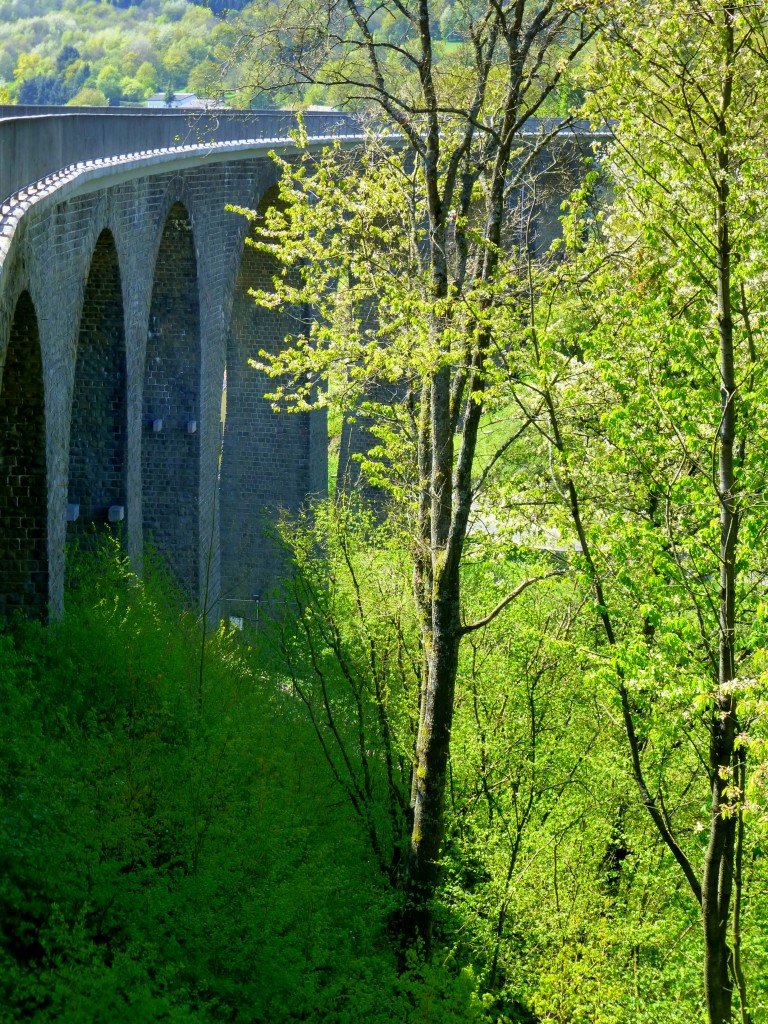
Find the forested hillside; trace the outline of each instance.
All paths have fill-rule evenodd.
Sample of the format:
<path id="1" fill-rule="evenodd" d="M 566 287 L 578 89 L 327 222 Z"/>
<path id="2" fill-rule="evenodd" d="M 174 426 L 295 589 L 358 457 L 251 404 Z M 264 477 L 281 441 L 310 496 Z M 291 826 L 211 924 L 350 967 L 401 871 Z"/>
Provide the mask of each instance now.
<path id="1" fill-rule="evenodd" d="M 325 87 L 307 80 L 264 91 L 254 86 L 248 69 L 230 58 L 244 37 L 257 36 L 265 25 L 272 22 L 279 5 L 266 0 L 247 3 L 242 0 L 139 0 L 136 4 L 121 0 L 0 0 L 0 102 L 26 104 L 71 104 L 75 105 L 142 104 L 150 94 L 186 91 L 236 107 L 326 104 L 358 105 L 351 91 Z M 432 22 L 438 56 L 449 58 L 459 43 L 460 6 L 446 2 L 433 5 Z M 381 7 L 370 19 L 370 28 L 380 38 L 402 43 L 403 29 L 399 19 Z M 564 114 L 576 93 L 565 87 L 545 107 L 548 114 Z"/>
<path id="2" fill-rule="evenodd" d="M 82 3 L 71 0 L 4 0 L 0 5 L 0 79 L 4 102 L 99 105 L 118 102 L 139 103 L 155 91 L 187 90 L 205 95 L 209 88 L 217 53 L 226 52 L 234 34 L 220 11 L 184 0 L 150 0 L 137 4 Z M 227 6 L 236 10 L 237 2 Z"/>

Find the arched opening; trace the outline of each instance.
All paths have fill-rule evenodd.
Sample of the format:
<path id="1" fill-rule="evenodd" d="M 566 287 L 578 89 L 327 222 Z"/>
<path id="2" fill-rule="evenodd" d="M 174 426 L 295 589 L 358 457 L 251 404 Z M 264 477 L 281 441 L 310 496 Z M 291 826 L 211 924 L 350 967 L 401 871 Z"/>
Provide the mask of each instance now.
<path id="1" fill-rule="evenodd" d="M 78 342 L 71 422 L 68 497 L 69 532 L 80 535 L 92 528 L 92 524 L 119 523 L 124 518 L 126 501 L 126 363 L 123 306 L 118 259 L 112 234 L 106 230 L 99 236 L 93 255 L 85 291 Z"/>
<path id="2" fill-rule="evenodd" d="M 279 269 L 271 256 L 245 244 L 235 286 L 226 355 L 226 409 L 220 483 L 221 603 L 222 616 L 247 621 L 255 619 L 259 609 L 268 614 L 267 598 L 286 570 L 284 553 L 265 527 L 274 523 L 280 509 L 296 514 L 309 492 L 324 493 L 327 486 L 327 432 L 324 414 L 276 414 L 264 394 L 271 390 L 272 382 L 248 363 L 263 350 L 276 351 L 282 346 L 286 334 L 296 331 L 296 319 L 288 314 L 257 308 L 248 289 L 267 288 Z M 275 194 L 269 192 L 261 204 L 262 208 L 275 200 Z M 251 236 L 259 229 L 251 223 Z"/>
<path id="3" fill-rule="evenodd" d="M 142 468 L 143 522 L 145 542 L 150 538 L 177 580 L 193 599 L 198 596 L 199 511 L 198 506 L 199 472 L 200 323 L 197 272 L 192 226 L 184 206 L 177 203 L 170 210 L 163 232 L 155 271 L 146 350 L 143 395 Z"/>
<path id="4" fill-rule="evenodd" d="M 30 295 L 24 291 L 17 301 L 2 376 L 0 391 L 0 615 L 8 617 L 16 608 L 32 614 L 43 615 L 47 607 L 48 594 L 47 502 L 45 438 L 45 411 L 42 362 L 36 313 Z"/>

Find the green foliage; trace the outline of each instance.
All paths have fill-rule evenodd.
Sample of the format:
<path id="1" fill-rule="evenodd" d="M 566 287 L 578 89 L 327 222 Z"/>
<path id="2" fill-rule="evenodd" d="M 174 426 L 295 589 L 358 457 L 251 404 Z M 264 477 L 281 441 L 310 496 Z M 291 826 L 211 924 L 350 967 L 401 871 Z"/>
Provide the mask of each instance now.
<path id="1" fill-rule="evenodd" d="M 165 584 L 135 578 L 120 553 L 109 549 L 79 562 L 72 576 L 66 619 L 47 628 L 19 621 L 0 641 L 0 685 L 4 710 L 0 783 L 0 998 L 4 1020 L 83 1022 L 217 1021 L 463 1021 L 474 997 L 474 984 L 439 968 L 413 967 L 401 978 L 383 929 L 390 907 L 360 829 L 319 751 L 300 702 L 253 662 L 254 655 L 223 630 L 210 639 L 202 700 L 197 699 L 200 633 L 195 620 L 182 612 Z M 429 1001 L 441 1009 L 430 1016 L 423 1008 Z"/>
<path id="2" fill-rule="evenodd" d="M 760 848 L 749 811 L 750 773 L 763 774 L 750 731 L 761 734 L 765 723 L 750 710 L 763 657 L 759 610 L 765 589 L 764 424 L 764 330 L 760 321 L 766 269 L 764 228 L 757 212 L 764 198 L 765 156 L 757 141 L 764 132 L 763 55 L 766 27 L 764 11 L 719 4 L 658 4 L 651 19 L 628 4 L 611 4 L 613 36 L 600 47 L 599 88 L 593 102 L 601 118 L 615 118 L 616 143 L 602 163 L 611 170 L 616 198 L 606 222 L 596 227 L 582 193 L 566 228 L 571 257 L 562 266 L 562 281 L 542 285 L 529 332 L 531 364 L 521 371 L 517 398 L 522 412 L 535 416 L 543 400 L 547 410 L 537 457 L 550 463 L 535 489 L 547 525 L 579 548 L 570 563 L 590 590 L 603 643 L 591 645 L 590 686 L 614 688 L 607 704 L 625 725 L 636 783 L 656 825 L 680 864 L 693 894 L 706 889 L 722 833 L 738 831 L 746 855 Z M 764 973 L 765 946 L 747 939 L 751 961 L 743 957 L 742 1003 Z M 726 858 L 713 890 L 727 894 L 738 856 Z M 734 746 L 720 757 L 723 721 L 734 720 Z M 510 498 L 511 506 L 537 501 L 528 487 Z M 711 1021 L 726 1020 L 713 997 L 706 1010 Z M 738 948 L 740 927 L 735 919 L 727 941 Z M 704 957 L 718 954 L 710 927 Z M 718 914 L 724 930 L 731 910 L 727 899 Z M 713 904 L 703 901 L 704 922 Z"/>
<path id="3" fill-rule="evenodd" d="M 593 669 L 594 613 L 576 580 L 559 577 L 526 592 L 509 610 L 467 639 L 458 673 L 442 883 L 436 896 L 434 965 L 446 964 L 465 972 L 455 981 L 441 980 L 438 1001 L 430 981 L 434 967 L 408 970 L 399 984 L 412 995 L 414 1020 L 440 1018 L 470 976 L 472 997 L 464 1006 L 465 1018 L 526 1024 L 537 1019 L 572 1024 L 686 1024 L 701 1017 L 699 969 L 701 945 L 698 911 L 638 799 L 627 759 L 610 675 Z M 293 590 L 298 614 L 284 622 L 272 647 L 309 712 L 321 746 L 345 790 L 348 806 L 367 834 L 370 856 L 393 889 L 389 906 L 397 911 L 399 874 L 392 870 L 385 744 L 400 760 L 398 787 L 404 788 L 413 754 L 419 678 L 418 632 L 410 598 L 404 536 L 379 523 L 357 503 L 319 507 L 311 520 L 282 527 L 299 564 Z M 472 536 L 464 583 L 468 617 L 473 617 L 556 556 Z M 664 751 L 665 786 L 671 791 L 678 780 L 690 787 L 687 800 L 700 814 L 708 793 L 698 780 L 695 751 L 674 746 Z M 744 942 L 758 979 L 765 951 L 759 923 L 766 908 L 757 891 L 765 870 L 756 845 Z M 754 1020 L 760 1020 L 760 983 L 756 984 Z M 387 715 L 389 738 L 380 730 L 379 709 Z M 665 729 L 662 706 L 655 729 Z"/>
<path id="4" fill-rule="evenodd" d="M 560 858 L 577 880 L 560 942 L 539 938 L 529 915 L 524 957 L 539 964 L 533 1003 L 554 1019 L 619 1021 L 639 1012 L 640 978 L 665 992 L 665 938 L 655 934 L 647 907 L 691 930 L 714 848 L 723 857 L 725 832 L 744 838 L 749 783 L 740 782 L 748 728 L 763 729 L 747 715 L 723 760 L 712 756 L 738 698 L 756 696 L 764 584 L 764 480 L 761 309 L 765 275 L 763 231 L 755 202 L 765 176 L 759 55 L 743 40 L 764 39 L 762 17 L 716 4 L 671 9 L 661 32 L 627 3 L 610 7 L 614 36 L 625 44 L 597 101 L 624 117 L 611 158 L 617 201 L 609 227 L 591 243 L 590 175 L 566 225 L 565 260 L 534 261 L 499 232 L 482 236 L 490 187 L 468 157 L 462 213 L 447 225 L 435 197 L 449 174 L 451 146 L 465 96 L 440 73 L 461 64 L 459 52 L 448 52 L 423 109 L 457 89 L 427 148 L 396 110 L 407 91 L 408 33 L 375 70 L 383 104 L 414 149 L 407 154 L 374 145 L 350 158 L 338 149 L 282 168 L 281 205 L 262 220 L 254 244 L 276 256 L 284 270 L 256 299 L 264 307 L 317 308 L 292 346 L 263 356 L 262 368 L 278 380 L 272 399 L 299 412 L 331 400 L 376 417 L 377 446 L 366 461 L 368 480 L 386 489 L 413 561 L 424 659 L 449 678 L 455 663 L 433 653 L 449 635 L 480 656 L 468 633 L 522 581 L 497 573 L 504 586 L 473 588 L 467 565 L 460 584 L 441 575 L 467 553 L 470 516 L 493 540 L 477 561 L 486 582 L 517 536 L 521 568 L 537 561 L 533 553 L 557 546 L 574 605 L 528 633 L 515 613 L 515 638 L 532 644 L 507 643 L 505 663 L 518 684 L 500 699 L 499 668 L 489 652 L 485 670 L 450 678 L 450 711 L 440 718 L 442 750 L 452 747 L 450 794 L 458 828 L 446 827 L 444 907 L 433 910 L 443 938 L 464 934 L 456 956 L 480 962 L 491 991 L 516 974 L 506 919 L 522 907 L 511 895 L 531 837 L 553 851 L 552 875 L 538 879 L 537 894 L 546 893 Z M 647 904 L 632 904 L 662 842 L 668 850 L 661 875 L 671 884 L 677 863 L 690 892 L 667 901 L 646 886 Z M 720 484 L 715 470 L 731 405 L 740 407 L 736 485 Z M 640 953 L 620 928 L 607 952 L 601 920 L 621 893 L 633 909 L 633 928 L 648 944 Z M 511 408 L 515 412 L 491 454 L 479 452 L 466 428 Z M 737 315 L 734 386 L 723 367 L 723 292 Z M 738 547 L 735 561 L 725 552 L 724 508 L 738 491 Z M 736 622 L 725 626 L 723 573 L 736 572 Z M 730 37 L 729 18 L 739 22 L 738 75 L 717 45 Z M 698 1017 L 702 1008 L 688 970 L 679 1013 Z M 726 224 L 735 247 L 731 282 L 720 280 Z M 760 976 L 764 954 L 751 925 L 749 981 Z M 579 787 L 591 791 L 599 810 L 575 798 L 568 820 L 559 816 Z M 738 637 L 736 658 L 723 674 L 723 636 Z M 548 920 L 561 919 L 562 878 L 555 885 Z M 423 698 L 419 748 L 437 701 Z M 465 532 L 438 543 L 449 513 Z M 604 977 L 603 1001 L 587 990 L 597 972 Z M 633 963 L 637 990 L 632 996 L 621 975 Z M 410 863 L 423 832 L 413 827 Z M 720 883 L 735 862 L 726 856 Z M 690 29 L 701 20 L 701 43 Z M 572 683 L 578 673 L 586 699 Z"/>
<path id="5" fill-rule="evenodd" d="M 338 426 L 351 409 L 380 417 L 367 471 L 396 501 L 387 523 L 355 503 L 327 504 L 282 530 L 296 560 L 289 610 L 243 646 L 224 630 L 211 637 L 200 681 L 200 626 L 152 575 L 140 583 L 115 551 L 74 570 L 66 619 L 46 629 L 21 622 L 0 639 L 0 743 L 0 998 L 14 1021 L 308 1021 L 685 1024 L 703 1019 L 701 911 L 646 808 L 654 802 L 695 875 L 701 870 L 712 820 L 710 747 L 723 694 L 739 701 L 738 757 L 723 770 L 726 801 L 713 819 L 743 825 L 741 948 L 753 1024 L 768 1020 L 768 820 L 766 814 L 766 482 L 764 128 L 762 35 L 750 28 L 739 51 L 726 147 L 709 99 L 730 69 L 717 60 L 717 5 L 657 3 L 647 10 L 615 0 L 609 48 L 598 49 L 599 116 L 616 118 L 620 145 L 605 159 L 617 200 L 608 219 L 592 212 L 592 174 L 565 219 L 565 249 L 547 265 L 490 245 L 476 230 L 484 183 L 479 171 L 467 215 L 445 228 L 448 270 L 458 281 L 457 231 L 479 264 L 492 253 L 497 267 L 436 299 L 427 261 L 426 192 L 410 158 L 375 147 L 349 157 L 338 149 L 283 168 L 282 205 L 261 221 L 255 243 L 280 257 L 286 270 L 258 300 L 319 311 L 295 347 L 264 358 L 278 380 L 274 399 L 300 410 L 330 401 Z M 390 400 L 463 358 L 480 335 L 484 338 L 480 427 L 461 577 L 460 646 L 432 960 L 389 945 L 400 916 L 417 730 L 430 635 L 411 585 L 428 539 L 415 530 L 418 408 Z M 0 66 L 19 86 L 62 76 L 92 97 L 207 80 L 226 34 L 184 3 L 145 6 L 156 15 L 146 42 L 107 29 L 59 48 L 44 43 L 31 0 L 8 17 L 26 46 L 3 50 Z M 716 193 L 728 179 L 739 416 L 736 678 L 718 678 L 721 497 L 712 468 L 723 422 L 718 347 Z M 467 54 L 462 38 L 471 9 L 436 5 L 438 91 L 460 99 Z M 384 70 L 399 89 L 411 32 L 383 9 L 370 15 L 374 38 L 404 45 Z M 552 91 L 542 112 L 562 113 L 580 98 L 580 71 Z M 487 615 L 524 580 L 538 579 L 499 615 Z M 277 12 L 265 7 L 247 13 L 246 28 Z M 679 81 L 695 86 L 682 102 Z"/>
<path id="6" fill-rule="evenodd" d="M 293 690 L 306 708 L 331 771 L 344 790 L 369 839 L 371 850 L 383 874 L 396 886 L 400 877 L 406 842 L 407 813 L 422 668 L 411 597 L 409 561 L 400 536 L 377 520 L 360 502 L 342 499 L 313 507 L 311 520 L 282 524 L 281 534 L 294 556 L 295 575 L 290 584 L 296 611 L 279 631 L 277 641 Z"/>
<path id="7" fill-rule="evenodd" d="M 3 762 L 0 783 L 1 1000 L 13 1020 L 66 1021 L 290 1021 L 530 1024 L 535 1018 L 571 1024 L 686 1024 L 696 1018 L 699 942 L 696 912 L 635 800 L 607 688 L 587 672 L 591 616 L 571 583 L 562 579 L 535 590 L 471 639 L 461 662 L 437 942 L 431 965 L 412 956 L 400 970 L 386 934 L 398 901 L 371 845 L 370 823 L 390 835 L 385 750 L 377 712 L 381 695 L 391 727 L 390 747 L 406 772 L 410 759 L 419 662 L 402 547 L 360 510 L 319 511 L 313 533 L 292 529 L 302 566 L 296 593 L 311 633 L 296 618 L 254 637 L 255 651 L 219 631 L 207 653 L 202 703 L 198 703 L 199 629 L 163 583 L 138 581 L 114 551 L 79 561 L 72 575 L 66 619 L 50 627 L 21 622 L 0 639 Z M 467 564 L 466 594 L 470 607 L 484 607 L 533 568 L 528 554 L 497 560 L 490 574 L 481 551 Z M 766 917 L 764 856 L 756 844 L 750 859 L 744 954 L 760 963 Z M 363 792 L 358 709 L 362 696 L 364 741 L 372 784 L 365 814 L 354 812 L 340 746 L 333 747 L 321 679 L 306 655 L 314 647 L 332 718 Z M 755 1021 L 766 998 L 755 982 Z M 313 716 L 336 768 L 323 756 Z"/>
<path id="8" fill-rule="evenodd" d="M 81 89 L 68 101 L 68 105 L 77 106 L 105 106 L 109 103 L 106 96 L 99 88 L 87 86 Z"/>
<path id="9" fill-rule="evenodd" d="M 75 0 L 21 3 L 0 1 L 0 80 L 5 82 L 10 96 L 19 103 L 82 103 L 95 106 L 106 101 L 95 98 L 95 88 L 110 102 L 143 102 L 146 91 L 168 83 L 178 90 L 187 88 L 190 75 L 195 89 L 212 80 L 211 68 L 217 67 L 217 54 L 230 29 L 206 7 L 182 0 L 149 0 L 140 4 L 79 2 Z M 217 76 L 217 93 L 223 87 Z"/>
<path id="10" fill-rule="evenodd" d="M 237 20 L 239 37 L 227 65 L 232 84 L 246 95 L 268 95 L 278 104 L 341 103 L 353 109 L 376 110 L 385 93 L 394 97 L 413 123 L 425 113 L 413 99 L 418 94 L 419 56 L 423 28 L 430 30 L 429 60 L 435 71 L 436 100 L 447 116 L 471 105 L 475 75 L 481 66 L 480 51 L 493 66 L 488 78 L 488 117 L 495 118 L 503 101 L 503 40 L 520 18 L 527 34 L 540 8 L 536 5 L 500 11 L 505 26 L 486 49 L 485 30 L 491 10 L 481 4 L 432 0 L 422 8 L 407 8 L 398 3 L 349 3 L 342 7 L 323 2 L 258 0 L 247 5 Z M 581 63 L 575 43 L 582 25 L 563 25 L 559 15 L 568 8 L 549 5 L 539 24 L 546 24 L 549 54 L 539 67 L 540 73 L 527 78 L 521 93 L 534 112 L 547 116 L 565 116 L 583 101 Z M 370 78 L 366 49 L 374 45 L 381 90 L 377 97 Z M 550 94 L 549 76 L 556 68 L 559 87 Z M 529 48 L 537 33 L 535 27 L 522 50 L 530 58 Z M 589 14 L 591 4 L 581 4 L 569 10 Z"/>

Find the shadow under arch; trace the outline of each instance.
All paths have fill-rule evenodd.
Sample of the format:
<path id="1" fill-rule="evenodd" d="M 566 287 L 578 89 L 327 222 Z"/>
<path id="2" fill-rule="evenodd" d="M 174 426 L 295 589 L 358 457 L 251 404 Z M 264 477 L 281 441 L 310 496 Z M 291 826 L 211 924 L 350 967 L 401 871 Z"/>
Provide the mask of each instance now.
<path id="1" fill-rule="evenodd" d="M 198 598 L 200 435 L 200 320 L 197 265 L 191 220 L 184 206 L 176 201 L 169 210 L 161 238 L 155 267 L 144 368 L 142 424 L 142 494 L 144 541 L 152 540 L 179 584 L 193 600 Z"/>
<path id="2" fill-rule="evenodd" d="M 248 290 L 270 288 L 272 279 L 281 269 L 274 258 L 244 242 L 234 289 L 227 341 L 225 378 L 226 399 L 220 479 L 221 606 L 222 616 L 254 621 L 259 609 L 268 614 L 273 611 L 265 602 L 284 575 L 287 567 L 286 554 L 270 530 L 282 510 L 296 515 L 309 493 L 327 494 L 327 433 L 325 412 L 291 414 L 275 413 L 265 395 L 275 385 L 263 372 L 253 368 L 248 360 L 257 359 L 260 350 L 279 352 L 286 336 L 301 328 L 291 313 L 258 308 Z M 265 193 L 257 207 L 259 212 L 276 203 L 279 193 L 276 186 Z M 258 235 L 258 221 L 249 223 L 247 239 Z"/>
<path id="3" fill-rule="evenodd" d="M 126 356 L 123 301 L 119 263 L 113 235 L 105 228 L 98 237 L 92 256 L 83 302 L 77 350 L 70 433 L 68 500 L 70 508 L 69 534 L 82 535 L 93 524 L 107 524 L 112 509 L 112 522 L 122 521 L 126 503 L 126 439 L 127 433 Z M 77 520 L 72 519 L 75 507 L 79 510 Z"/>
<path id="4" fill-rule="evenodd" d="M 36 311 L 29 293 L 25 291 L 20 294 L 16 304 L 0 386 L 0 615 L 7 617 L 17 609 L 36 616 L 46 616 L 48 592 L 47 485 L 45 439 L 45 407 L 42 360 Z"/>

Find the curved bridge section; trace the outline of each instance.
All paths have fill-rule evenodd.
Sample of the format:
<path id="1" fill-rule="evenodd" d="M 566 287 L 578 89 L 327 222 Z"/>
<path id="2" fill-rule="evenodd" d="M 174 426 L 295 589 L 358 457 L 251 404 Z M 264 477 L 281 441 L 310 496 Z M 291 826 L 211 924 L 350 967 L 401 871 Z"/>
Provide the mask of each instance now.
<path id="1" fill-rule="evenodd" d="M 184 589 L 210 614 L 252 616 L 280 572 L 280 555 L 262 524 L 280 508 L 296 511 L 309 493 L 324 493 L 327 479 L 325 422 L 320 414 L 276 416 L 262 397 L 266 383 L 247 363 L 260 350 L 279 346 L 291 327 L 283 317 L 258 311 L 247 295 L 250 288 L 268 286 L 273 270 L 266 258 L 245 246 L 246 220 L 224 210 L 227 204 L 257 207 L 270 203 L 278 179 L 268 151 L 294 152 L 285 115 L 228 114 L 196 124 L 175 113 L 129 114 L 60 111 L 32 116 L 17 108 L 0 108 L 0 194 L 9 195 L 0 207 L 0 614 L 62 612 L 67 541 L 86 541 L 98 529 L 119 531 L 136 566 L 153 544 Z M 360 140 L 348 118 L 326 116 L 307 126 L 317 147 L 338 136 L 351 146 Z"/>

